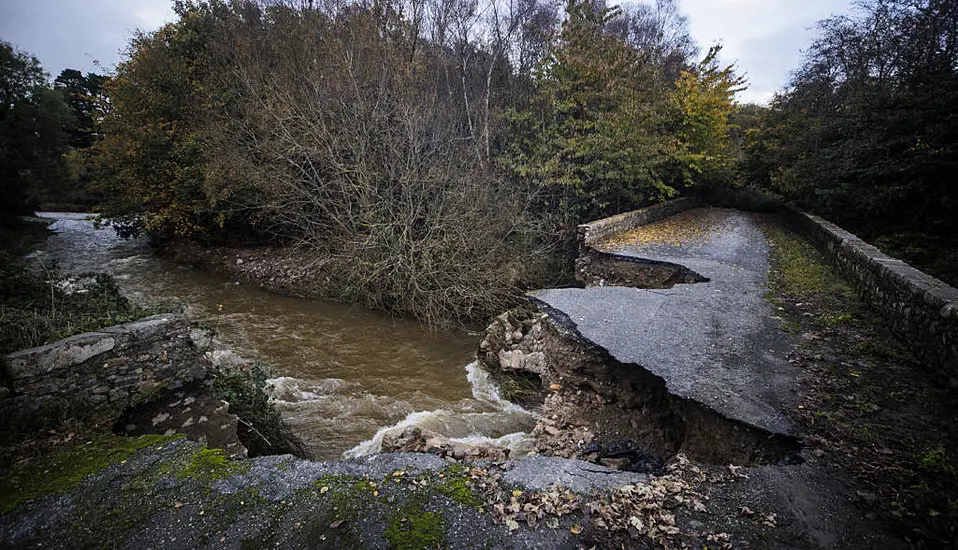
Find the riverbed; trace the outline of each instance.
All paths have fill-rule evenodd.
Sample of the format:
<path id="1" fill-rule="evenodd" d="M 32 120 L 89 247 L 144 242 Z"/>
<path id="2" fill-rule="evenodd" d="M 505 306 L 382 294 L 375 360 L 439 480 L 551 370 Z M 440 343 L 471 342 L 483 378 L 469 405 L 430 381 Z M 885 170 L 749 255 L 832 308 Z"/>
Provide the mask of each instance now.
<path id="1" fill-rule="evenodd" d="M 500 398 L 486 373 L 474 363 L 474 349 L 479 336 L 458 331 L 428 330 L 414 322 L 394 319 L 353 306 L 331 302 L 284 297 L 187 266 L 178 265 L 155 256 L 144 239 L 120 239 L 110 227 L 97 227 L 87 214 L 40 213 L 56 221 L 50 226 L 56 233 L 31 257 L 42 265 L 56 264 L 64 273 L 107 272 L 115 277 L 123 292 L 138 303 L 184 307 L 189 318 L 215 329 L 219 339 L 242 355 L 271 364 L 273 399 L 291 426 L 321 460 L 377 452 L 384 432 L 414 424 L 457 440 L 502 444 L 520 455 L 532 449 L 531 431 L 535 421 L 527 411 Z"/>

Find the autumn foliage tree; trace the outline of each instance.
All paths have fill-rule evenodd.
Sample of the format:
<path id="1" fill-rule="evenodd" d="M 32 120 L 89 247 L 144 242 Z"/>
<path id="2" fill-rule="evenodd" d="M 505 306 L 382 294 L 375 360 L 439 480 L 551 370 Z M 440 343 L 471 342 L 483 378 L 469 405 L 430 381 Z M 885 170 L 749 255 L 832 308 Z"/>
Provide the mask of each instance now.
<path id="1" fill-rule="evenodd" d="M 721 70 L 716 64 L 717 47 L 699 65 L 683 57 L 692 55 L 685 40 L 665 37 L 664 31 L 636 13 L 624 14 L 619 8 L 600 8 L 590 1 L 572 0 L 567 4 L 565 21 L 540 68 L 538 103 L 512 117 L 525 134 L 515 141 L 507 163 L 520 176 L 552 189 L 550 207 L 575 222 L 610 215 L 673 197 L 703 177 L 716 178 L 728 177 L 729 167 L 727 117 L 732 110 L 734 94 L 742 83 L 729 66 Z M 682 67 L 673 79 L 677 59 Z"/>
<path id="2" fill-rule="evenodd" d="M 119 65 L 116 73 L 105 86 L 109 101 L 102 126 L 102 138 L 95 147 L 97 191 L 106 197 L 100 210 L 122 233 L 129 234 L 148 233 L 156 237 L 188 237 L 206 239 L 226 229 L 229 206 L 218 202 L 216 195 L 207 192 L 206 179 L 209 162 L 215 153 L 205 148 L 203 136 L 215 104 L 214 90 L 210 89 L 209 67 L 217 61 L 210 56 L 209 43 L 216 38 L 213 32 L 214 20 L 198 10 L 180 6 L 180 22 L 167 25 L 152 34 L 139 33 L 130 44 L 128 59 Z M 229 220 L 241 228 L 246 220 Z"/>
<path id="3" fill-rule="evenodd" d="M 687 185 L 704 184 L 729 184 L 735 178 L 736 158 L 732 150 L 730 119 L 735 110 L 734 95 L 744 89 L 745 79 L 735 74 L 733 66 L 720 66 L 717 60 L 721 47 L 712 47 L 701 62 L 682 71 L 676 83 L 672 97 L 675 125 L 674 134 L 679 144 L 673 164 L 677 172 L 676 177 Z"/>
<path id="4" fill-rule="evenodd" d="M 368 2 L 178 2 L 179 20 L 151 34 L 139 34 L 106 89 L 110 100 L 95 153 L 104 196 L 103 212 L 123 229 L 143 230 L 161 238 L 266 240 L 308 251 L 316 285 L 327 295 L 436 322 L 474 319 L 512 305 L 524 287 L 543 284 L 562 257 L 577 222 L 670 198 L 704 174 L 717 172 L 726 117 L 734 75 L 715 68 L 713 59 L 691 64 L 692 46 L 673 0 L 659 0 L 653 9 L 622 12 L 574 0 L 561 17 L 553 4 L 539 0 L 464 2 L 457 0 L 403 0 Z"/>

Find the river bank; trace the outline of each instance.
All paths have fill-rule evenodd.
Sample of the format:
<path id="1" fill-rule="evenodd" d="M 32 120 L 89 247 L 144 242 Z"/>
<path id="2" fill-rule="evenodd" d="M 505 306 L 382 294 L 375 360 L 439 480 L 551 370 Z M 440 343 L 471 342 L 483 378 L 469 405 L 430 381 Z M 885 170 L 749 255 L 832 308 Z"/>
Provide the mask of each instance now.
<path id="1" fill-rule="evenodd" d="M 322 284 L 326 278 L 325 260 L 303 250 L 290 247 L 264 247 L 248 248 L 226 247 L 206 247 L 192 242 L 178 242 L 161 245 L 156 251 L 159 256 L 181 265 L 187 265 L 208 271 L 244 284 L 251 284 L 280 295 L 299 298 L 326 299 L 334 298 Z"/>
<path id="2" fill-rule="evenodd" d="M 271 364 L 271 396 L 284 418 L 307 443 L 318 459 L 337 459 L 346 452 L 365 453 L 378 450 L 377 434 L 386 428 L 408 422 L 424 422 L 449 438 L 466 439 L 472 437 L 495 439 L 530 431 L 530 417 L 498 400 L 483 377 L 470 374 L 476 337 L 460 330 L 426 329 L 414 322 L 384 316 L 348 304 L 283 296 L 249 283 L 160 258 L 145 241 L 119 239 L 110 227 L 96 229 L 85 216 L 72 214 L 46 214 L 57 221 L 52 226 L 55 233 L 35 254 L 34 261 L 58 262 L 65 272 L 102 271 L 112 274 L 123 293 L 138 303 L 160 302 L 180 305 L 192 320 L 216 332 L 218 338 L 246 359 Z M 511 440 L 522 446 L 521 438 L 513 435 Z"/>

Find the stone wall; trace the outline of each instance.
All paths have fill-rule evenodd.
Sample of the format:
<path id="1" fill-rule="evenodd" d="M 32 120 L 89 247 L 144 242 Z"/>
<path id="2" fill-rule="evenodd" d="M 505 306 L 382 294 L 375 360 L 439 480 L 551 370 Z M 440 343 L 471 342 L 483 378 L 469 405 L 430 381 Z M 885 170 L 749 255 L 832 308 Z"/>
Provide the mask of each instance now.
<path id="1" fill-rule="evenodd" d="M 200 356 L 190 336 L 190 328 L 185 318 L 168 314 L 155 316 L 89 333 L 80 334 L 48 345 L 16 352 L 2 358 L 4 384 L 0 398 L 0 410 L 5 414 L 25 415 L 38 419 L 63 409 L 116 410 L 141 403 L 165 389 L 174 389 L 192 380 L 205 377 L 206 370 L 199 360 Z"/>
<path id="2" fill-rule="evenodd" d="M 914 268 L 902 261 L 888 256 L 880 250 L 830 222 L 787 206 L 782 212 L 802 235 L 827 253 L 845 276 L 858 285 L 864 297 L 887 316 L 887 322 L 907 340 L 915 343 L 915 347 L 924 360 L 937 369 L 939 374 L 954 385 L 958 376 L 958 290 L 937 279 Z"/>
<path id="3" fill-rule="evenodd" d="M 584 252 L 598 243 L 617 233 L 655 222 L 699 205 L 701 201 L 692 197 L 686 197 L 662 203 L 584 224 L 578 226 L 578 237 L 580 253 Z"/>

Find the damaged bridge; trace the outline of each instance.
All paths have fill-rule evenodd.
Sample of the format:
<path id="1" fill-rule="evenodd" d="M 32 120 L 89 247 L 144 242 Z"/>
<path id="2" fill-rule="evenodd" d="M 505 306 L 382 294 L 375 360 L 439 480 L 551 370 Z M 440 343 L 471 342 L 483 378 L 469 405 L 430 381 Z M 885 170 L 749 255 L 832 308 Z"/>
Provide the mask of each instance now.
<path id="1" fill-rule="evenodd" d="M 624 456 L 613 449 L 628 448 L 633 462 L 648 454 L 662 460 L 678 451 L 709 462 L 773 463 L 793 455 L 799 446 L 785 412 L 793 397 L 797 374 L 786 358 L 796 338 L 784 330 L 776 308 L 766 299 L 770 248 L 757 215 L 729 209 L 700 207 L 687 199 L 648 210 L 638 219 L 611 218 L 583 226 L 577 276 L 584 287 L 539 290 L 528 294 L 539 312 L 524 319 L 506 315 L 497 321 L 510 334 L 529 334 L 533 337 L 497 339 L 492 328 L 479 354 L 501 372 L 534 372 L 553 393 L 545 399 L 545 421 L 589 426 L 572 432 L 566 453 L 580 457 L 592 450 L 612 456 Z M 540 428 L 540 446 L 564 446 L 549 440 L 551 435 L 571 433 L 547 425 Z"/>
<path id="2" fill-rule="evenodd" d="M 777 434 L 790 433 L 789 421 L 779 412 L 787 400 L 794 373 L 784 357 L 793 341 L 782 329 L 773 306 L 766 300 L 769 246 L 754 217 L 739 211 L 698 207 L 661 222 L 614 235 L 597 246 L 608 262 L 610 257 L 624 263 L 655 263 L 660 270 L 691 271 L 699 280 L 665 289 L 649 289 L 618 286 L 614 280 L 583 288 L 541 290 L 531 294 L 551 315 L 590 342 L 602 348 L 621 363 L 639 365 L 661 379 L 670 393 L 695 401 L 731 419 Z M 580 272 L 588 272 L 590 265 L 580 266 Z"/>

